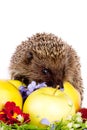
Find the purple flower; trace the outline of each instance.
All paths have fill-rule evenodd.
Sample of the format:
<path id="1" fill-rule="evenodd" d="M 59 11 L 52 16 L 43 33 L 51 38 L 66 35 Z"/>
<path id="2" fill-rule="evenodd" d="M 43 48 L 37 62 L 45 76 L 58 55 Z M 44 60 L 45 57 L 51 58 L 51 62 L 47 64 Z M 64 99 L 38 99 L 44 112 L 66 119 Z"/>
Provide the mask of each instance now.
<path id="1" fill-rule="evenodd" d="M 32 81 L 31 84 L 28 85 L 28 88 L 29 92 L 32 92 L 37 89 L 40 88 L 47 86 L 45 83 L 46 82 L 40 83 L 37 84 L 37 86 L 35 81 Z"/>
<path id="2" fill-rule="evenodd" d="M 33 92 L 36 86 L 36 82 L 34 81 L 33 81 L 27 86 L 29 87 L 27 87 L 29 92 Z"/>
<path id="3" fill-rule="evenodd" d="M 64 88 L 61 88 L 58 90 L 63 91 L 64 91 Z"/>
<path id="4" fill-rule="evenodd" d="M 22 86 L 21 87 L 20 85 L 19 90 L 23 98 L 23 101 L 25 101 L 25 99 L 26 99 L 28 95 L 26 94 L 27 92 L 28 91 L 26 87 Z"/>
<path id="5" fill-rule="evenodd" d="M 38 83 L 38 85 L 36 85 L 35 89 L 42 88 L 42 87 L 46 87 L 47 86 L 45 82 L 41 83 Z"/>
<path id="6" fill-rule="evenodd" d="M 28 95 L 29 95 L 34 91 L 37 89 L 47 86 L 45 83 L 46 82 L 36 84 L 35 80 L 34 82 L 33 80 L 27 87 L 21 86 L 19 87 L 19 91 L 20 91 L 23 98 L 23 100 L 24 102 Z"/>
<path id="7" fill-rule="evenodd" d="M 50 126 L 48 125 L 50 125 L 50 121 L 49 123 L 48 119 L 44 118 L 40 121 L 41 123 L 41 124 Z"/>

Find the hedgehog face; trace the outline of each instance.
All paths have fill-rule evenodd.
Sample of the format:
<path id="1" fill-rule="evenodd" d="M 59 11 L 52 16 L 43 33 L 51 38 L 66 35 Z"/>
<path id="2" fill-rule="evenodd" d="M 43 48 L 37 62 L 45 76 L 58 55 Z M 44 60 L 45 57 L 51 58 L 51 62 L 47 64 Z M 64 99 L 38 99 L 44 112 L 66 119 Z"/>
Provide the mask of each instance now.
<path id="1" fill-rule="evenodd" d="M 57 58 L 49 56 L 45 55 L 47 56 L 40 55 L 42 54 L 38 54 L 34 52 L 30 53 L 32 52 L 30 52 L 24 60 L 23 63 L 22 70 L 23 72 L 23 68 L 27 68 L 25 73 L 25 69 L 24 71 L 25 75 L 24 77 L 28 77 L 27 78 L 29 82 L 33 81 L 33 80 L 37 82 L 37 83 L 46 82 L 47 85 L 49 86 L 56 87 L 56 85 L 60 85 L 62 88 L 63 84 L 64 77 L 65 71 L 65 62 L 62 61 L 64 60 L 60 60 Z M 31 53 L 32 58 L 29 56 Z M 62 67 L 61 65 L 62 63 Z"/>
<path id="2" fill-rule="evenodd" d="M 26 51 L 26 52 L 21 62 L 14 63 L 13 66 L 14 68 L 14 65 L 16 69 L 14 69 L 14 73 L 13 75 L 14 79 L 17 79 L 23 82 L 27 85 L 32 81 L 36 81 L 37 83 L 46 82 L 47 85 L 49 86 L 56 87 L 58 85 L 61 87 L 63 87 L 63 82 L 65 79 L 65 68 L 68 68 L 64 66 L 66 66 L 67 62 L 68 63 L 66 59 L 67 59 L 66 56 L 65 52 L 66 51 L 62 52 L 62 54 L 58 55 L 54 53 L 50 54 L 50 52 L 48 49 L 47 53 L 40 53 L 40 51 L 36 49 L 33 51 L 31 47 L 31 50 Z M 43 51 L 46 50 L 47 47 L 42 46 L 43 49 L 44 47 Z M 54 48 L 51 48 L 51 52 L 52 50 Z M 63 51 L 63 49 L 61 50 Z"/>

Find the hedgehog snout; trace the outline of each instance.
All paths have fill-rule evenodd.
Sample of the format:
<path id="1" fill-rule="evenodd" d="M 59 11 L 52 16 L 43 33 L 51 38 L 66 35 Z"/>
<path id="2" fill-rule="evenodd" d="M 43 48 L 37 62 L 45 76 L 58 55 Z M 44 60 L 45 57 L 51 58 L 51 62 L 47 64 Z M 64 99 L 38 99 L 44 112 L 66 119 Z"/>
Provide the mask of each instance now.
<path id="1" fill-rule="evenodd" d="M 59 89 L 63 89 L 64 88 L 63 85 L 63 81 L 61 80 L 57 80 L 56 82 L 54 81 L 49 81 L 46 83 L 47 85 L 52 87 L 55 88 L 58 86 L 59 86 Z"/>

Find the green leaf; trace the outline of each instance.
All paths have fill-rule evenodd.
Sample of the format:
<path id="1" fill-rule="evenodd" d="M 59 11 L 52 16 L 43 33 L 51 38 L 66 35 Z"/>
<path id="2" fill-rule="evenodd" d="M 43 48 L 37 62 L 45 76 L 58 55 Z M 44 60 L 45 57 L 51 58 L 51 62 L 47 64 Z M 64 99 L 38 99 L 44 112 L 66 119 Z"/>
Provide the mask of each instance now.
<path id="1" fill-rule="evenodd" d="M 47 130 L 47 128 L 38 128 L 38 127 L 31 124 L 23 124 L 19 126 L 18 124 L 8 125 L 2 122 L 0 124 L 0 130 Z"/>

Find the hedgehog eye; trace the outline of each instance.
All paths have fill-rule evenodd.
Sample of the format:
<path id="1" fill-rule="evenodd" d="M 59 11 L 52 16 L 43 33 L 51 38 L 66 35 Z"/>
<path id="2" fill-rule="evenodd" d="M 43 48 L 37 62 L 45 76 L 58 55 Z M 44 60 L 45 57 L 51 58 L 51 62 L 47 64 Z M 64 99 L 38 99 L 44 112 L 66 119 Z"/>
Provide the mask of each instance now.
<path id="1" fill-rule="evenodd" d="M 42 71 L 42 73 L 46 75 L 50 73 L 50 70 L 46 68 L 43 68 Z"/>

